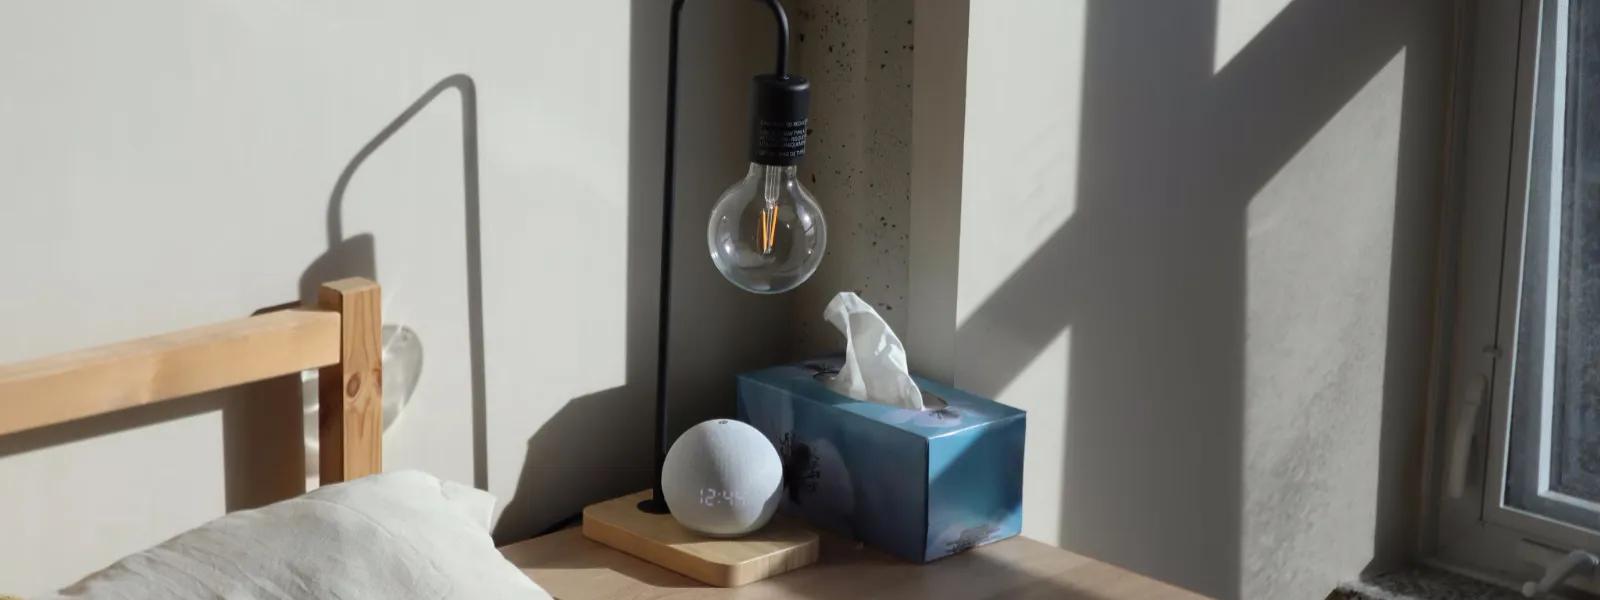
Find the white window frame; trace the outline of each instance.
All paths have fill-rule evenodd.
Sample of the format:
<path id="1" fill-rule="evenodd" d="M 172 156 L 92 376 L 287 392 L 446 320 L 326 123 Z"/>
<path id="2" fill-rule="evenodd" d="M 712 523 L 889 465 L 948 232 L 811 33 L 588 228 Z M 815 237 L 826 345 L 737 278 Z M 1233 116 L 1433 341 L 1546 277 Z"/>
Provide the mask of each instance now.
<path id="1" fill-rule="evenodd" d="M 1470 67 L 1463 71 L 1471 79 L 1464 87 L 1468 117 L 1457 125 L 1462 129 L 1459 240 L 1456 274 L 1441 289 L 1454 297 L 1441 299 L 1456 323 L 1440 346 L 1451 350 L 1445 366 L 1448 385 L 1436 401 L 1427 454 L 1429 504 L 1424 508 L 1423 552 L 1436 564 L 1511 584 L 1539 575 L 1538 567 L 1530 564 L 1576 548 L 1600 553 L 1600 534 L 1505 505 L 1504 480 L 1509 454 L 1511 393 L 1523 252 L 1523 236 L 1530 178 L 1550 174 L 1530 172 L 1541 15 L 1544 0 L 1484 0 L 1470 18 Z M 1469 445 L 1453 445 L 1456 426 L 1465 424 L 1474 434 Z M 1468 474 L 1463 483 L 1451 484 L 1452 467 Z M 1578 580 L 1581 587 L 1600 586 L 1600 579 Z M 1479 401 L 1488 409 L 1484 415 L 1470 407 Z M 1550 168 L 1560 169 L 1563 161 L 1553 160 Z M 1565 27 L 1553 27 L 1565 39 Z M 1558 41 L 1556 53 L 1566 54 Z M 1482 392 L 1486 398 L 1469 397 Z"/>
<path id="2" fill-rule="evenodd" d="M 1532 178 L 1551 178 L 1551 190 L 1563 189 L 1564 166 L 1562 142 L 1558 141 L 1545 171 L 1534 171 L 1532 116 L 1539 99 L 1534 78 L 1519 70 L 1516 114 L 1506 213 L 1505 254 L 1502 271 L 1498 336 L 1504 359 L 1496 362 L 1491 392 L 1492 404 L 1487 482 L 1504 482 L 1510 455 L 1510 420 L 1513 378 L 1518 351 L 1515 343 L 1523 300 L 1544 301 L 1547 329 L 1555 324 L 1558 268 L 1547 269 L 1546 293 L 1542 299 L 1524 299 L 1519 294 L 1522 267 L 1529 252 L 1544 252 L 1550 265 L 1557 265 L 1560 245 L 1561 200 L 1552 200 L 1549 218 L 1553 223 L 1545 247 L 1528 247 L 1523 238 Z M 1558 521 L 1506 506 L 1504 485 L 1494 485 L 1482 497 L 1484 516 L 1488 521 L 1530 533 L 1558 543 L 1600 551 L 1600 535 Z M 1544 1 L 1528 2 L 1522 18 L 1524 25 L 1519 53 L 1526 58 L 1518 63 L 1530 66 L 1537 64 L 1540 41 L 1539 21 L 1553 22 L 1551 47 L 1558 58 L 1551 61 L 1556 81 L 1565 81 L 1567 46 L 1567 0 L 1545 0 L 1557 8 L 1548 18 L 1539 13 Z M 1544 347 L 1537 350 L 1544 354 L 1541 436 L 1548 436 L 1552 427 L 1554 339 L 1547 336 Z M 1557 93 L 1554 98 L 1552 131 L 1565 131 L 1565 93 Z M 1541 496 L 1570 505 L 1595 507 L 1590 501 L 1553 492 L 1543 492 Z M 1541 448 L 1539 480 L 1548 479 L 1548 446 Z"/>

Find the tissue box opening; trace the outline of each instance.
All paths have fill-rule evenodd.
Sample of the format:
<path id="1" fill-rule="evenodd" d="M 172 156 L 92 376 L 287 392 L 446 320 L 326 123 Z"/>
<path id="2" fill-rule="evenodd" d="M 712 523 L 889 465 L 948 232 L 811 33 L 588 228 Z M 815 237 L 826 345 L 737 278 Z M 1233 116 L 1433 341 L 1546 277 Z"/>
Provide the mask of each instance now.
<path id="1" fill-rule="evenodd" d="M 785 510 L 913 562 L 926 562 L 1019 533 L 1025 412 L 918 377 L 914 378 L 925 394 L 942 400 L 943 407 L 920 411 L 858 401 L 834 392 L 819 379 L 837 368 L 840 359 L 826 359 L 776 367 L 738 376 L 738 416 L 768 436 L 785 460 Z"/>

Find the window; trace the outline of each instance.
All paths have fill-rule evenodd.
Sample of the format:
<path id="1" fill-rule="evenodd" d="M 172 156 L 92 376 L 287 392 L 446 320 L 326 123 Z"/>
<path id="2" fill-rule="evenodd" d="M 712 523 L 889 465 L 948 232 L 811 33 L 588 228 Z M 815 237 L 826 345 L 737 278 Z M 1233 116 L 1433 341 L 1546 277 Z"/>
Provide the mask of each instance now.
<path id="1" fill-rule="evenodd" d="M 1521 239 L 1520 272 L 1515 290 L 1514 313 L 1515 331 L 1509 364 L 1508 423 L 1494 427 L 1506 434 L 1503 501 L 1504 506 L 1591 532 L 1600 530 L 1600 107 L 1594 106 L 1600 99 L 1600 6 L 1589 0 L 1548 1 L 1541 17 Z"/>
<path id="2" fill-rule="evenodd" d="M 1463 138 L 1460 185 L 1459 268 L 1446 286 L 1445 310 L 1453 310 L 1455 326 L 1449 332 L 1448 387 L 1440 405 L 1430 460 L 1436 467 L 1430 528 L 1424 528 L 1424 548 L 1442 565 L 1467 568 L 1515 584 L 1541 574 L 1528 563 L 1548 563 L 1574 549 L 1600 553 L 1600 0 L 1526 0 L 1480 3 L 1473 21 L 1467 117 L 1458 126 Z M 1577 579 L 1576 585 L 1600 591 L 1600 576 Z"/>

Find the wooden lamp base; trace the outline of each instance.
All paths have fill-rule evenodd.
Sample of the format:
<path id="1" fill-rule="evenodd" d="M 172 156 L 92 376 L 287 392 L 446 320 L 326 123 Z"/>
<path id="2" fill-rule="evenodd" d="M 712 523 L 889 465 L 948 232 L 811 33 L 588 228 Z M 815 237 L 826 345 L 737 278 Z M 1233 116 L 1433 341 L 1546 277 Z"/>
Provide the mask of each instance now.
<path id="1" fill-rule="evenodd" d="M 781 516 L 775 517 L 766 527 L 745 537 L 730 539 L 709 538 L 686 529 L 669 514 L 652 514 L 640 510 L 637 505 L 652 494 L 648 490 L 584 507 L 582 523 L 583 536 L 713 586 L 736 587 L 809 565 L 817 561 L 820 547 L 819 534 Z"/>

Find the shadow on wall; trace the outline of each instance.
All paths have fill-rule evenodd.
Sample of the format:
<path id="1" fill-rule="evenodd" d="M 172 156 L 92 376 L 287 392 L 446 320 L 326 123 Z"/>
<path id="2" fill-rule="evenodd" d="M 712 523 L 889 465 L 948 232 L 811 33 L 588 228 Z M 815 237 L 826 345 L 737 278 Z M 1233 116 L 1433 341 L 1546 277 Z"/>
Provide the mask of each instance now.
<path id="1" fill-rule="evenodd" d="M 958 348 L 967 348 L 961 385 L 990 396 L 1006 388 L 1063 330 L 1072 330 L 1061 514 L 1062 540 L 1076 550 L 1218 597 L 1245 596 L 1244 582 L 1277 566 L 1259 561 L 1275 541 L 1251 532 L 1252 557 L 1244 557 L 1247 524 L 1301 518 L 1292 493 L 1266 509 L 1288 511 L 1288 515 L 1249 515 L 1244 486 L 1247 205 L 1276 172 L 1386 64 L 1410 45 L 1429 1 L 1293 1 L 1220 72 L 1213 73 L 1217 2 L 1101 0 L 1088 4 L 1076 212 L 958 328 Z M 1379 528 L 1390 532 L 1411 522 L 1412 501 L 1391 465 L 1408 463 L 1418 418 L 1427 329 L 1428 235 L 1431 230 L 1430 148 L 1438 120 L 1413 92 L 1434 84 L 1433 51 L 1407 52 L 1391 275 L 1380 457 L 1386 466 L 1378 481 Z M 1404 534 L 1374 540 L 1379 559 Z M 1257 457 L 1259 461 L 1297 460 L 1293 457 Z M 1347 445 L 1313 450 L 1351 451 Z"/>
<path id="2" fill-rule="evenodd" d="M 168 402 L 134 408 L 0 438 L 0 457 L 192 416 L 221 408 L 223 430 L 226 510 L 233 511 L 256 507 L 304 493 L 305 477 L 299 376 L 293 375 Z M 304 270 L 300 282 L 301 302 L 314 303 L 321 283 L 348 276 L 376 277 L 375 239 L 369 233 L 343 239 L 341 210 L 345 189 L 363 162 L 411 119 L 445 90 L 457 89 L 462 104 L 463 156 L 467 225 L 469 309 L 473 391 L 475 469 L 478 488 L 484 487 L 482 294 L 478 207 L 476 93 L 472 78 L 458 73 L 436 83 L 359 151 L 347 164 L 331 193 L 327 215 L 329 249 Z M 255 315 L 287 305 L 256 311 Z"/>
<path id="3" fill-rule="evenodd" d="M 416 116 L 446 91 L 455 90 L 460 103 L 463 168 L 467 277 L 473 444 L 474 485 L 480 489 L 487 489 L 487 447 L 482 275 L 476 83 L 468 74 L 453 74 L 435 83 L 362 147 L 343 169 L 330 195 L 326 216 L 328 249 L 305 269 L 300 279 L 300 294 L 303 302 L 315 304 L 318 287 L 323 283 L 341 278 L 357 276 L 377 280 L 375 237 L 367 233 L 344 238 L 342 209 L 348 185 L 365 161 Z"/>
<path id="4" fill-rule="evenodd" d="M 501 545 L 539 535 L 548 528 L 565 524 L 587 504 L 649 488 L 653 475 L 653 419 L 651 399 L 654 392 L 654 352 L 659 266 L 662 168 L 660 148 L 665 137 L 659 125 L 665 89 L 665 61 L 660 50 L 667 44 L 666 3 L 633 0 L 630 21 L 630 71 L 627 251 L 625 380 L 622 385 L 569 400 L 529 438 L 521 473 L 515 489 L 492 533 L 496 542 Z"/>
<path id="5" fill-rule="evenodd" d="M 770 54 L 742 52 L 747 48 L 767 48 L 773 25 L 761 3 L 687 2 L 683 16 L 677 176 L 674 237 L 669 439 L 701 419 L 733 416 L 733 374 L 782 361 L 790 340 L 790 298 L 747 294 L 726 283 L 705 256 L 704 230 L 711 205 L 725 186 L 742 176 L 747 161 L 744 122 L 748 76 L 770 69 Z M 632 0 L 630 14 L 629 119 L 625 378 L 622 385 L 571 399 L 530 438 L 516 489 L 493 532 L 499 543 L 521 540 L 569 522 L 587 504 L 649 488 L 654 474 L 653 431 L 662 204 L 665 83 L 670 1 Z M 775 324 L 770 330 L 759 330 L 759 324 Z"/>

